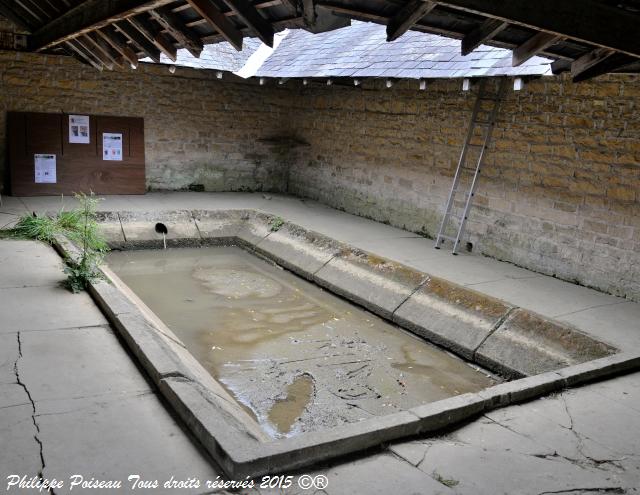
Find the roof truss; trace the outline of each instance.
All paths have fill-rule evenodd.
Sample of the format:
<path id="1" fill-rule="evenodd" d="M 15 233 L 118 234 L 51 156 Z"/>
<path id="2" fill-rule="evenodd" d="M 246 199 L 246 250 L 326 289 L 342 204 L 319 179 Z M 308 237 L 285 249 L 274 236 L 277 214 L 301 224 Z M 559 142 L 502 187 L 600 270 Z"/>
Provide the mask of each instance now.
<path id="1" fill-rule="evenodd" d="M 594 76 L 604 71 L 640 71 L 639 0 L 539 0 L 535 3 L 528 0 L 43 0 L 0 0 L 0 13 L 31 34 L 28 47 L 35 51 L 71 51 L 87 64 L 91 61 L 104 67 L 118 67 L 125 63 L 136 65 L 138 58 L 148 56 L 157 61 L 161 53 L 174 60 L 177 48 L 184 48 L 197 57 L 202 52 L 204 44 L 226 40 L 239 50 L 244 36 L 255 36 L 272 46 L 275 32 L 286 27 L 302 27 L 314 33 L 345 26 L 351 18 L 386 24 L 388 41 L 394 41 L 411 29 L 462 39 L 462 55 L 469 54 L 483 43 L 513 49 L 513 65 L 518 66 L 537 54 L 555 59 L 554 70 L 570 70 L 576 80 Z"/>

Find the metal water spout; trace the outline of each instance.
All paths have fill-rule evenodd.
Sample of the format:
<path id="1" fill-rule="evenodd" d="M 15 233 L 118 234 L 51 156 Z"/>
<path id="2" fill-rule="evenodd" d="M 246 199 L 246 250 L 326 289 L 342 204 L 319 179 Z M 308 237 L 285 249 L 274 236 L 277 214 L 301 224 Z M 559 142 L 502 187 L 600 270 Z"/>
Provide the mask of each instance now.
<path id="1" fill-rule="evenodd" d="M 168 230 L 165 224 L 161 223 L 156 223 L 155 227 L 155 231 L 163 236 L 163 246 L 166 251 L 166 235 L 168 234 Z"/>

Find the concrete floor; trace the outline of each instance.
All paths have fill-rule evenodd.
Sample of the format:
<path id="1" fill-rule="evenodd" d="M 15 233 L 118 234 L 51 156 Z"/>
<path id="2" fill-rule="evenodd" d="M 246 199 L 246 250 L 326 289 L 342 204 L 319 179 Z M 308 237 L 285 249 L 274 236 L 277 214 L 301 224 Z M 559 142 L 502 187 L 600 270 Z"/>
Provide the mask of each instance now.
<path id="1" fill-rule="evenodd" d="M 215 480 L 220 472 L 174 419 L 86 294 L 72 295 L 57 286 L 63 277 L 58 256 L 48 247 L 33 242 L 0 240 L 0 470 L 3 491 L 9 474 L 36 475 L 66 480 L 74 473 L 89 478 L 126 480 L 130 474 L 160 481 L 160 488 L 148 492 L 211 492 L 205 486 L 192 490 L 163 490 L 162 483 L 171 477 Z M 560 493 L 638 493 L 640 482 L 640 372 L 495 411 L 442 436 L 419 438 L 317 468 L 314 473 L 328 476 L 327 494 L 392 493 L 535 494 Z M 235 208 L 258 208 L 370 251 L 571 324 L 615 346 L 631 349 L 640 345 L 640 305 L 482 257 L 467 255 L 453 257 L 446 251 L 433 250 L 433 242 L 405 231 L 337 211 L 316 203 L 284 196 L 235 193 L 155 193 L 146 195 L 106 197 L 101 210 L 155 210 Z M 59 209 L 60 198 L 2 198 L 0 225 L 9 225 L 24 212 Z M 286 493 L 315 493 L 299 489 L 296 482 Z M 67 493 L 68 486 L 54 492 Z"/>

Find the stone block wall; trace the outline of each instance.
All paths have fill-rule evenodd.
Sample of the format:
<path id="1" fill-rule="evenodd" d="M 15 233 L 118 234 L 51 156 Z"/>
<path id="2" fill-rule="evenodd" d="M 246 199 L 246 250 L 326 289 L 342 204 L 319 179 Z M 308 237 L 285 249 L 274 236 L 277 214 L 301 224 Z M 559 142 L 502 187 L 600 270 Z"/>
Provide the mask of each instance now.
<path id="1" fill-rule="evenodd" d="M 277 126 L 288 111 L 286 92 L 276 88 L 262 88 L 254 81 L 247 82 L 228 74 L 220 81 L 213 72 L 181 68 L 172 76 L 165 66 L 141 64 L 136 71 L 131 69 L 102 73 L 67 57 L 0 51 L 0 128 L 4 130 L 0 138 L 0 177 L 5 177 L 5 120 L 7 111 L 62 112 L 143 117 L 145 121 L 146 174 L 148 188 L 153 190 L 178 189 L 201 186 L 208 191 L 282 191 L 286 186 L 283 164 L 283 145 L 278 141 Z"/>
<path id="2" fill-rule="evenodd" d="M 361 87 L 315 84 L 305 87 L 298 81 L 261 86 L 254 80 L 244 81 L 227 74 L 219 81 L 213 72 L 179 68 L 172 76 L 165 67 L 143 64 L 136 70 L 101 72 L 65 57 L 0 52 L 0 128 L 5 128 L 6 111 L 72 112 L 145 117 L 147 185 L 151 189 L 185 189 L 198 184 L 208 191 L 258 190 L 291 193 L 319 200 L 337 208 L 433 237 L 437 232 L 475 97 L 474 92 L 462 92 L 460 80 L 431 81 L 423 92 L 415 82 L 401 82 L 388 89 L 380 83 L 365 82 Z M 467 231 L 474 251 L 521 265 L 530 269 L 640 301 L 640 76 L 609 75 L 587 83 L 573 84 L 566 78 L 543 78 L 529 82 L 521 92 L 508 92 L 487 158 Z M 5 135 L 0 133 L 0 172 L 5 160 Z"/>
<path id="3" fill-rule="evenodd" d="M 640 301 L 640 76 L 609 75 L 590 82 L 574 84 L 567 78 L 547 77 L 529 82 L 521 92 L 508 91 L 485 163 L 467 230 L 474 251 L 614 294 Z M 419 91 L 416 83 L 400 83 L 387 90 L 380 84 L 357 88 L 320 85 L 297 90 L 290 132 L 311 145 L 298 151 L 289 174 L 289 192 L 316 199 L 344 210 L 434 237 L 438 231 L 477 91 L 462 92 L 460 80 L 440 80 L 429 83 L 425 91 Z M 457 202 L 457 212 L 461 211 L 462 201 Z"/>

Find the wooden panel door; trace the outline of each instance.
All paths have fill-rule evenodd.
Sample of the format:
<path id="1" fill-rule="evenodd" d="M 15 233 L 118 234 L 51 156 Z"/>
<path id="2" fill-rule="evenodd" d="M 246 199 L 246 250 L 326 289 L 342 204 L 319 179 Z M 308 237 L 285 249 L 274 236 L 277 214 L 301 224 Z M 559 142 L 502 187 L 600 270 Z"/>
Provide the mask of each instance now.
<path id="1" fill-rule="evenodd" d="M 17 113 L 11 112 L 8 117 L 9 162 L 11 194 L 21 196 L 71 194 L 78 192 L 105 194 L 145 194 L 144 122 L 142 118 L 102 116 L 90 116 L 89 144 L 69 143 L 69 114 Z M 56 154 L 56 183 L 35 183 L 35 154 Z M 104 132 L 121 134 L 123 139 L 122 161 L 103 160 L 103 136 Z"/>

